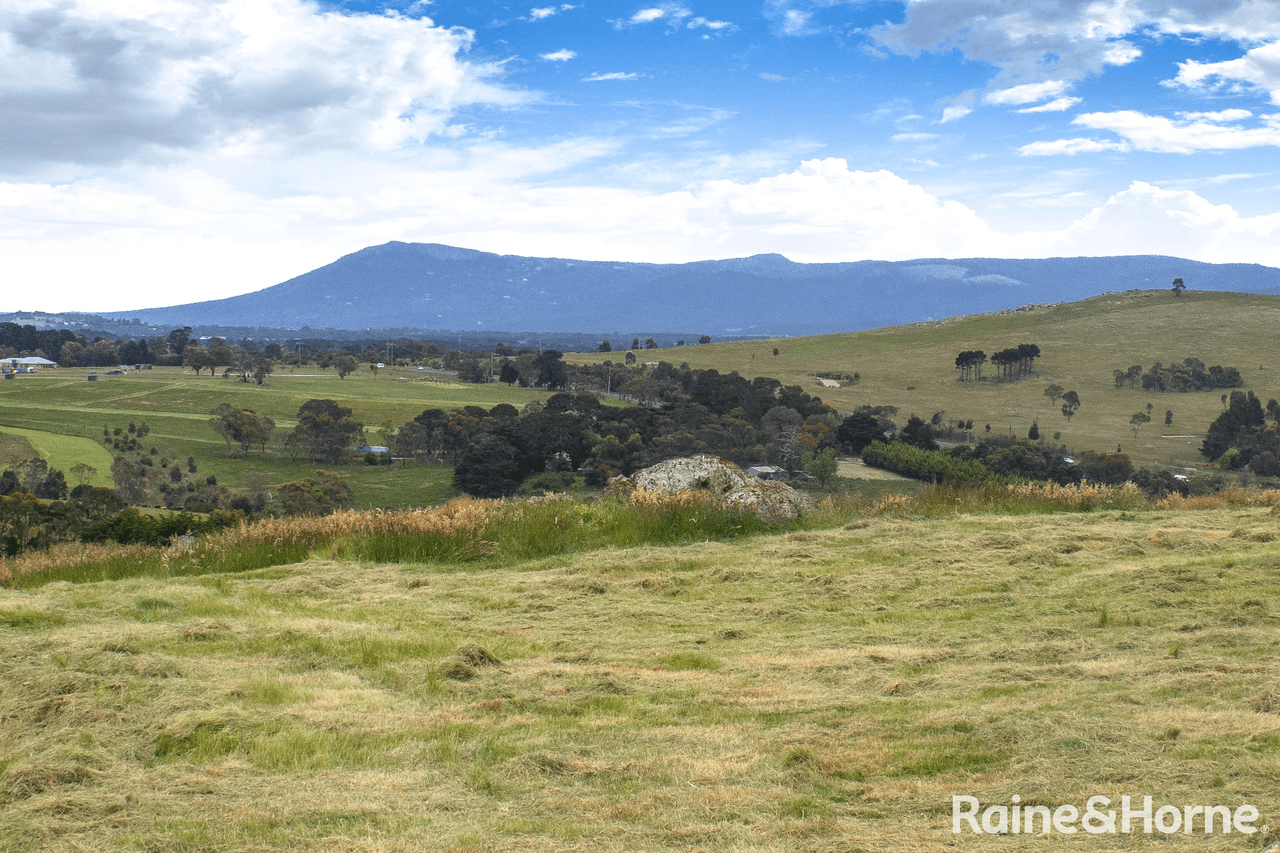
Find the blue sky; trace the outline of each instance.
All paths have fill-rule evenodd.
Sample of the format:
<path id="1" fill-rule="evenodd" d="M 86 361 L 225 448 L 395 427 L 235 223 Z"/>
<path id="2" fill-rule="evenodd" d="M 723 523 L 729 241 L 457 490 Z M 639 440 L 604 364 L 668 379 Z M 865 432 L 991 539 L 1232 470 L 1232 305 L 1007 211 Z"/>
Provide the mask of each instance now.
<path id="1" fill-rule="evenodd" d="M 1280 4 L 1270 0 L 1022 0 L 647 2 L 497 3 L 451 0 L 362 3 L 271 0 L 0 0 L 0 232 L 9 280 L 22 282 L 15 310 L 116 310 L 215 298 L 269 286 L 369 245 L 395 240 L 438 242 L 509 254 L 668 262 L 779 252 L 799 262 L 981 256 L 1030 257 L 1153 253 L 1280 265 Z"/>

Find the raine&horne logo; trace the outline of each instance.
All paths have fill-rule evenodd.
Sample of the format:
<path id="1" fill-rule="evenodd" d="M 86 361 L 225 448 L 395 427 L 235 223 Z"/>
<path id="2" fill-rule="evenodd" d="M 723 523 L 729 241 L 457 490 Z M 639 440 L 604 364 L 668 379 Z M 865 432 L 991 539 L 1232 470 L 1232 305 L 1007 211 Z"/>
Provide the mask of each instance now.
<path id="1" fill-rule="evenodd" d="M 1260 830 L 1252 825 L 1259 819 L 1259 810 L 1252 805 L 1244 804 L 1234 809 L 1221 805 L 1154 806 L 1152 796 L 1143 796 L 1139 807 L 1128 794 L 1121 796 L 1118 813 L 1109 797 L 1099 795 L 1088 797 L 1083 810 L 1072 804 L 1063 804 L 1052 809 L 1044 805 L 1021 805 L 1021 796 L 1014 794 L 1009 805 L 989 805 L 984 808 L 976 796 L 952 795 L 952 833 L 959 834 L 967 831 L 977 834 L 1073 834 L 1081 831 L 1091 834 L 1131 834 L 1137 832 L 1148 834 L 1227 834 L 1233 831 L 1251 836 Z"/>

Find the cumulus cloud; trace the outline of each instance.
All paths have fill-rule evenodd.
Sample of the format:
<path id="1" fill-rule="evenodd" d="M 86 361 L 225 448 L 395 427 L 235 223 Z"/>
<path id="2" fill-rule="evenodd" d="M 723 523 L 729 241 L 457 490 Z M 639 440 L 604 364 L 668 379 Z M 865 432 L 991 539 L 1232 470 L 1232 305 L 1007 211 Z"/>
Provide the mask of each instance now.
<path id="1" fill-rule="evenodd" d="M 574 139 L 537 149 L 520 149 L 493 143 L 432 151 L 431 165 L 351 160 L 335 152 L 274 166 L 289 191 L 262 196 L 257 175 L 221 178 L 195 168 L 150 168 L 126 180 L 88 179 L 67 184 L 0 183 L 0 246 L 9 276 L 26 284 L 13 308 L 53 310 L 126 309 L 225 296 L 274 284 L 367 246 L 394 240 L 439 242 L 496 252 L 591 259 L 672 262 L 778 252 L 799 261 L 897 260 L 921 257 L 1021 257 L 1158 253 L 1216 262 L 1235 261 L 1280 264 L 1280 215 L 1247 217 L 1195 194 L 1136 182 L 1092 211 L 1051 231 L 997 233 L 972 209 L 886 171 L 861 171 L 836 158 L 803 161 L 797 168 L 755 179 L 703 181 L 669 192 L 592 185 L 556 179 L 616 150 L 608 140 Z M 1043 205 L 1080 206 L 1080 195 L 1044 193 Z M 78 294 L 57 285 L 67 281 L 93 281 L 93 290 Z M 183 269 L 183 291 L 173 291 L 173 269 Z M 128 293 L 134 305 L 121 305 L 121 293 Z"/>
<path id="2" fill-rule="evenodd" d="M 1136 180 L 1125 190 L 1114 195 L 1105 203 L 1058 234 L 1044 235 L 1040 251 L 1048 253 L 1103 255 L 1126 254 L 1161 254 L 1212 262 L 1251 262 L 1280 266 L 1280 214 L 1244 218 L 1229 205 L 1216 205 L 1193 192 L 1168 190 Z"/>
<path id="3" fill-rule="evenodd" d="M 500 67 L 464 59 L 473 39 L 469 30 L 438 27 L 428 18 L 324 12 L 305 0 L 168 0 L 164 3 L 118 4 L 78 0 L 21 0 L 0 8 L 0 124 L 6 128 L 0 168 L 40 162 L 109 163 L 166 152 L 216 148 L 245 151 L 276 147 L 386 150 L 445 131 L 456 108 L 471 104 L 516 104 L 529 96 L 499 85 Z"/>
<path id="4" fill-rule="evenodd" d="M 971 107 L 964 105 L 954 104 L 944 108 L 940 122 L 945 123 L 961 119 L 968 115 L 973 111 Z"/>
<path id="5" fill-rule="evenodd" d="M 1178 79 L 1189 86 L 1214 77 L 1280 90 L 1280 73 L 1272 59 L 1280 32 L 1280 5 L 1268 0 L 1197 0 L 1175 3 L 1164 0 L 1029 0 L 1017 3 L 994 3 L 989 0 L 915 0 L 906 4 L 905 20 L 878 28 L 874 33 L 879 45 L 907 54 L 956 51 L 969 59 L 988 63 L 998 68 L 1000 81 L 1077 80 L 1112 66 L 1128 65 L 1141 56 L 1141 50 L 1128 39 L 1141 33 L 1229 39 L 1247 44 L 1265 43 L 1240 60 L 1210 64 L 1186 63 Z"/>
<path id="6" fill-rule="evenodd" d="M 562 49 L 554 52 L 540 54 L 540 58 L 549 61 L 557 61 L 562 62 L 571 60 L 577 57 L 578 54 L 574 51 L 567 49 Z"/>
<path id="7" fill-rule="evenodd" d="M 1225 88 L 1229 89 L 1254 88 L 1268 92 L 1272 103 L 1280 106 L 1280 39 L 1273 33 L 1275 40 L 1270 43 L 1250 50 L 1242 57 L 1232 60 L 1204 63 L 1192 60 L 1180 64 L 1178 73 L 1172 83 L 1194 89 Z"/>

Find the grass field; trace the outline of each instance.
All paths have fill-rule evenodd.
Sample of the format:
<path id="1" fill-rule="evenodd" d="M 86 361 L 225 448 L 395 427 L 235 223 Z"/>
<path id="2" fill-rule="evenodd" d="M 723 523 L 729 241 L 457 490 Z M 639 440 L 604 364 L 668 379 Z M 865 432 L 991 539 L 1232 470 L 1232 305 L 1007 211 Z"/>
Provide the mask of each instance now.
<path id="1" fill-rule="evenodd" d="M 0 592 L 0 836 L 11 851 L 573 851 L 796 851 L 1129 849 L 1264 850 L 1277 836 L 953 836 L 950 797 L 971 794 L 987 804 L 1083 805 L 1090 795 L 1150 797 L 1160 804 L 1255 805 L 1263 825 L 1280 826 L 1280 667 L 1274 638 L 1280 621 L 1280 538 L 1272 509 L 1237 507 L 1207 510 L 850 518 L 845 527 L 668 548 L 616 548 L 500 565 L 372 564 L 320 558 L 241 575 L 131 580 Z"/>
<path id="2" fill-rule="evenodd" d="M 900 422 L 913 412 L 926 418 L 943 409 L 953 418 L 974 421 L 978 437 L 990 423 L 992 432 L 1025 437 L 1034 420 L 1047 440 L 1057 432 L 1072 449 L 1114 452 L 1118 445 L 1139 465 L 1197 465 L 1206 462 L 1197 452 L 1206 429 L 1222 410 L 1220 392 L 1161 394 L 1114 386 L 1113 369 L 1198 357 L 1209 365 L 1235 366 L 1260 399 L 1280 398 L 1280 366 L 1273 343 L 1280 320 L 1280 297 L 1188 291 L 1179 298 L 1163 290 L 1112 294 L 1035 310 L 969 316 L 849 334 L 678 347 L 636 353 L 640 361 L 688 362 L 691 367 L 735 371 L 746 377 L 768 376 L 801 386 L 844 412 L 861 405 L 893 405 L 901 408 Z M 980 349 L 989 353 L 1022 343 L 1035 343 L 1043 350 L 1033 378 L 1015 383 L 959 382 L 954 360 L 962 350 Z M 1052 382 L 1079 393 L 1083 405 L 1069 422 L 1042 392 Z M 823 390 L 810 374 L 818 372 L 860 373 L 858 385 Z M 1152 403 L 1152 421 L 1134 436 L 1129 418 Z M 582 363 L 602 360 L 600 353 L 570 355 L 565 360 Z M 1164 426 L 1165 410 L 1175 413 L 1172 426 Z M 996 372 L 989 364 L 983 375 Z"/>
<path id="3" fill-rule="evenodd" d="M 209 412 L 223 402 L 250 408 L 275 419 L 280 437 L 295 426 L 298 406 L 312 398 L 331 398 L 352 409 L 354 418 L 364 424 L 372 439 L 383 423 L 398 427 L 429 407 L 452 408 L 475 404 L 489 408 L 502 401 L 520 405 L 549 396 L 546 391 L 491 385 L 467 385 L 421 376 L 414 371 L 382 370 L 377 377 L 362 371 L 340 381 L 335 374 L 296 374 L 287 369 L 271 376 L 264 387 L 208 375 L 198 376 L 174 367 L 132 372 L 122 377 L 106 377 L 100 370 L 97 383 L 84 381 L 89 369 L 48 370 L 0 384 L 0 430 L 27 436 L 40 452 L 49 456 L 51 464 L 64 470 L 81 460 L 99 469 L 94 484 L 110 484 L 110 456 L 99 443 L 104 425 L 114 428 L 145 421 L 151 430 L 143 444 L 168 448 L 176 459 L 195 458 L 201 476 L 215 475 L 221 484 L 239 488 L 250 471 L 270 470 L 276 484 L 315 475 L 316 465 L 277 452 L 268 461 L 255 452 L 235 459 L 228 454 L 225 441 L 209 426 Z M 344 467 L 358 507 L 406 507 L 440 503 L 454 495 L 449 468 L 421 465 L 378 467 L 352 465 Z"/>

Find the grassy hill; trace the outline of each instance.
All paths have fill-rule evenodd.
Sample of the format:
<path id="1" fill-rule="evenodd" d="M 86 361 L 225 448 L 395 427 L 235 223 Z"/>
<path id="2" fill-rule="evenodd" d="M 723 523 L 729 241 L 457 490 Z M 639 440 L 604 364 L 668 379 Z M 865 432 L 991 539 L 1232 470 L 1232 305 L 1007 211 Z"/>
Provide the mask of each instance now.
<path id="1" fill-rule="evenodd" d="M 987 804 L 1083 805 L 1091 795 L 1153 797 L 1157 805 L 1255 805 L 1263 825 L 1280 826 L 1274 771 L 1280 758 L 1280 668 L 1274 642 L 1280 608 L 1275 510 L 1261 507 L 925 518 L 888 511 L 829 529 L 669 548 L 617 548 L 495 565 L 381 564 L 324 557 L 247 573 L 0 590 L 0 832 L 6 850 L 197 851 L 829 851 L 1041 850 L 1064 845 L 1087 852 L 1161 845 L 1215 851 L 1268 848 L 1277 835 L 1000 837 L 951 834 L 951 796 L 970 795 Z"/>
<path id="2" fill-rule="evenodd" d="M 844 412 L 863 404 L 899 406 L 902 422 L 910 412 L 926 418 L 943 409 L 952 418 L 975 421 L 976 434 L 1009 432 L 1024 437 L 1034 420 L 1046 439 L 1061 431 L 1061 440 L 1075 450 L 1115 451 L 1118 445 L 1139 464 L 1195 465 L 1206 461 L 1197 453 L 1205 430 L 1223 409 L 1219 392 L 1156 394 L 1114 385 L 1113 369 L 1197 357 L 1209 365 L 1235 366 L 1260 399 L 1280 398 L 1280 365 L 1273 342 L 1280 325 L 1280 297 L 1189 291 L 1176 298 L 1168 289 L 1110 294 L 1078 302 L 844 334 L 679 347 L 637 352 L 639 361 L 688 362 L 691 367 L 735 371 L 747 377 L 770 376 L 801 386 Z M 981 349 L 988 352 L 1033 342 L 1043 350 L 1034 377 L 1017 383 L 959 382 L 954 357 L 963 350 Z M 1042 392 L 1053 382 L 1080 394 L 1082 405 L 1070 423 Z M 860 373 L 861 381 L 854 386 L 820 390 L 812 374 L 820 372 Z M 1152 421 L 1134 437 L 1129 418 L 1152 403 Z M 601 360 L 600 354 L 576 354 L 567 359 L 580 363 Z M 1164 426 L 1165 410 L 1173 411 L 1173 425 Z M 983 375 L 996 373 L 988 364 Z"/>

